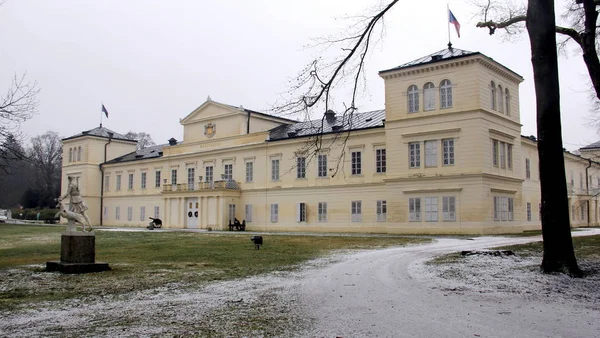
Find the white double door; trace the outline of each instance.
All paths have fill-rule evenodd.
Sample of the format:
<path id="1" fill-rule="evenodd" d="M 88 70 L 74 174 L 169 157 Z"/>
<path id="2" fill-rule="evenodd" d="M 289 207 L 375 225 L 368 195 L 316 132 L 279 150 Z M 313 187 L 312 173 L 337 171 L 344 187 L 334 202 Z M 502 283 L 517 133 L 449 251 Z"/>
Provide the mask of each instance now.
<path id="1" fill-rule="evenodd" d="M 187 198 L 186 201 L 186 206 L 187 228 L 198 228 L 199 226 L 199 212 L 200 214 L 198 198 Z"/>

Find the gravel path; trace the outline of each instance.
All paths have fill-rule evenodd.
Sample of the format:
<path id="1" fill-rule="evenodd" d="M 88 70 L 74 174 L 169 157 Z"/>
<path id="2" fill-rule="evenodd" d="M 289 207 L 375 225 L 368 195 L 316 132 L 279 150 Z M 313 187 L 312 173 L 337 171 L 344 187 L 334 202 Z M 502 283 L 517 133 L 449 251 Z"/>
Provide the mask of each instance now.
<path id="1" fill-rule="evenodd" d="M 169 336 L 234 337 L 393 337 L 412 336 L 475 337 L 593 337 L 600 333 L 600 277 L 575 280 L 560 275 L 546 276 L 520 268 L 539 263 L 539 259 L 499 258 L 475 256 L 459 267 L 449 265 L 431 266 L 423 263 L 431 257 L 457 251 L 531 242 L 540 238 L 481 237 L 474 239 L 439 239 L 436 243 L 370 251 L 337 254 L 327 258 L 310 262 L 300 271 L 264 275 L 235 281 L 217 282 L 202 286 L 175 285 L 116 296 L 98 297 L 40 304 L 34 307 L 0 313 L 0 337 L 46 336 L 87 336 L 110 337 Z M 600 234 L 600 229 L 575 232 L 574 236 Z"/>

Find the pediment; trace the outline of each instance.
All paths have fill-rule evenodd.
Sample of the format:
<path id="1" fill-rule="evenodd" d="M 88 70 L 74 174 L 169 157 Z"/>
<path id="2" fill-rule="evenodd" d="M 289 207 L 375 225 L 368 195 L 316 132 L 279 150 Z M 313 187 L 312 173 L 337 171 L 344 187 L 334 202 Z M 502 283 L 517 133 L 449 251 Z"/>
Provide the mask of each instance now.
<path id="1" fill-rule="evenodd" d="M 220 118 L 229 116 L 233 116 L 241 114 L 246 114 L 243 108 L 235 107 L 210 100 L 208 100 L 194 110 L 184 118 L 180 120 L 180 124 L 184 125 L 197 122 L 203 122 L 211 120 L 216 118 Z"/>

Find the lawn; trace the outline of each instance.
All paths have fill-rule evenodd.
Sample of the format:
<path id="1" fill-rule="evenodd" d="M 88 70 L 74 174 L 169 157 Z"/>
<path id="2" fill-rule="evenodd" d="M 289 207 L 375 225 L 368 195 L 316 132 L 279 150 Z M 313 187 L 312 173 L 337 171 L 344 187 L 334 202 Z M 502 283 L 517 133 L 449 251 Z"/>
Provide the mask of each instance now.
<path id="1" fill-rule="evenodd" d="M 99 297 L 110 294 L 120 294 L 133 291 L 166 286 L 183 288 L 194 287 L 206 282 L 218 280 L 228 280 L 276 271 L 286 271 L 296 269 L 306 262 L 340 250 L 370 249 L 426 242 L 428 239 L 410 238 L 395 236 L 352 236 L 264 235 L 264 246 L 259 250 L 255 250 L 249 234 L 168 232 L 118 232 L 96 231 L 96 261 L 108 262 L 113 270 L 107 272 L 76 275 L 67 275 L 43 272 L 46 261 L 60 259 L 60 237 L 63 227 L 0 224 L 0 310 L 33 302 L 57 300 L 79 297 Z"/>

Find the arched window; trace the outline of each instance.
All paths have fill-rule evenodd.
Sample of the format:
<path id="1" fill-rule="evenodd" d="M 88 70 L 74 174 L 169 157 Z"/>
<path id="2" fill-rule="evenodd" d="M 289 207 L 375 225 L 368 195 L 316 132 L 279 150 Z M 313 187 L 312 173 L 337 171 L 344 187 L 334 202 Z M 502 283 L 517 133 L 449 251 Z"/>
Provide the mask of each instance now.
<path id="1" fill-rule="evenodd" d="M 73 153 L 72 148 L 69 148 L 68 163 L 69 161 L 69 163 L 73 161 Z"/>
<path id="2" fill-rule="evenodd" d="M 506 110 L 505 108 L 506 115 L 509 115 L 510 117 L 510 97 L 509 90 L 507 87 L 505 90 L 505 104 Z"/>
<path id="3" fill-rule="evenodd" d="M 452 85 L 450 81 L 451 80 L 444 79 L 440 84 L 440 104 L 441 108 L 447 108 L 452 107 L 453 103 L 452 92 Z"/>
<path id="4" fill-rule="evenodd" d="M 504 111 L 504 107 L 503 98 L 504 92 L 501 85 L 498 85 L 498 108 L 500 113 L 503 113 Z"/>
<path id="5" fill-rule="evenodd" d="M 77 151 L 77 161 L 81 161 L 82 149 L 80 145 Z"/>
<path id="6" fill-rule="evenodd" d="M 491 81 L 490 86 L 490 99 L 491 109 L 497 110 L 496 109 L 496 86 L 494 82 L 495 81 Z"/>
<path id="7" fill-rule="evenodd" d="M 411 113 L 418 112 L 419 110 L 419 94 L 418 87 L 415 85 L 411 85 L 408 90 L 408 107 L 409 111 L 407 112 Z"/>
<path id="8" fill-rule="evenodd" d="M 425 111 L 430 110 L 434 110 L 435 108 L 435 102 L 436 96 L 434 83 L 429 82 L 424 85 L 424 109 Z"/>

